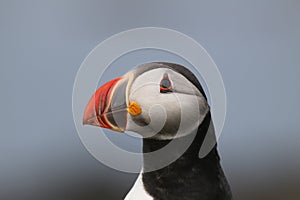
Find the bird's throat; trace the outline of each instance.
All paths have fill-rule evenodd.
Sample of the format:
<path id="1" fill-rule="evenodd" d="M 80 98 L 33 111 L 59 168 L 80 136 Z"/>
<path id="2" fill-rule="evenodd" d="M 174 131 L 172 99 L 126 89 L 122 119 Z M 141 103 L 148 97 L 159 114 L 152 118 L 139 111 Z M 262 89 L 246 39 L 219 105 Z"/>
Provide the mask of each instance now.
<path id="1" fill-rule="evenodd" d="M 150 171 L 153 171 L 152 165 L 157 165 L 156 161 L 157 162 L 162 162 L 170 157 L 177 158 L 174 162 L 170 163 L 170 165 L 189 165 L 195 163 L 195 160 L 199 160 L 199 153 L 200 149 L 208 130 L 210 124 L 211 118 L 210 112 L 208 113 L 201 124 L 198 128 L 197 132 L 189 134 L 185 134 L 186 136 L 172 139 L 174 140 L 162 140 L 150 138 L 144 138 L 143 141 L 144 165 L 144 170 L 149 171 L 146 169 L 151 169 Z M 155 156 L 149 156 L 149 153 L 157 151 L 162 149 L 167 149 L 159 154 L 155 154 Z M 169 149 L 163 148 L 170 145 L 171 142 L 177 145 Z M 189 144 L 188 148 L 182 148 L 180 147 L 187 145 L 185 144 Z"/>
<path id="2" fill-rule="evenodd" d="M 203 122 L 199 127 L 196 135 L 193 141 L 187 150 L 172 163 L 162 168 L 156 170 L 150 171 L 156 163 L 153 163 L 160 160 L 164 161 L 166 155 L 163 155 L 159 158 L 154 158 L 150 156 L 144 156 L 144 171 L 142 175 L 142 178 L 145 189 L 155 199 L 181 199 L 178 197 L 182 197 L 182 192 L 189 193 L 186 195 L 196 195 L 194 196 L 189 196 L 193 199 L 200 199 L 198 198 L 209 199 L 211 198 L 204 198 L 203 191 L 214 191 L 219 190 L 222 180 L 219 178 L 224 176 L 219 161 L 219 157 L 215 146 L 206 157 L 200 159 L 198 156 L 200 148 L 208 129 L 211 118 L 210 113 L 208 113 Z M 149 139 L 143 139 L 143 152 L 147 153 L 159 150 L 169 144 L 173 140 L 157 140 L 147 138 Z M 178 156 L 171 154 L 179 152 L 171 151 L 169 156 Z M 185 138 L 175 138 L 179 142 Z M 225 187 L 227 183 L 225 179 Z M 215 194 L 210 194 L 208 195 L 212 196 Z"/>

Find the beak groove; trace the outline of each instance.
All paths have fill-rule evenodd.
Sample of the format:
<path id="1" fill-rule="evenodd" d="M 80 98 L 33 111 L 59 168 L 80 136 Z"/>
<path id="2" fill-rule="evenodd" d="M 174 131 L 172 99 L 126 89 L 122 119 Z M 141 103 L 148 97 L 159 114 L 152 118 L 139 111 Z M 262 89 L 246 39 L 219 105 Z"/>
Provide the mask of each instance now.
<path id="1" fill-rule="evenodd" d="M 83 122 L 84 126 L 86 124 L 95 126 L 99 126 L 103 128 L 112 128 L 109 123 L 105 117 L 105 115 L 108 109 L 109 105 L 111 101 L 112 92 L 111 91 L 121 78 L 117 78 L 108 82 L 103 85 L 98 89 L 96 91 L 91 98 L 88 103 L 85 109 L 83 118 Z"/>
<path id="2" fill-rule="evenodd" d="M 129 79 L 125 77 L 119 77 L 108 82 L 103 85 L 98 89 L 96 91 L 92 96 L 87 105 L 84 112 L 83 120 L 83 124 L 91 125 L 109 129 L 120 132 L 124 132 L 125 130 L 127 119 L 127 91 Z"/>

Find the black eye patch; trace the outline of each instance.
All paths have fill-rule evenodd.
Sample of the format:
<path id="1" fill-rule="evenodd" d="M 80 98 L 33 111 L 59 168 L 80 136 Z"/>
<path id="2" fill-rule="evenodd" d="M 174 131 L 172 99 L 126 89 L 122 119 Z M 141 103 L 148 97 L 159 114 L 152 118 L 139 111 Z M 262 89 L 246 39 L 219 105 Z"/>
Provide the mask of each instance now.
<path id="1" fill-rule="evenodd" d="M 160 87 L 160 93 L 168 93 L 173 91 L 172 85 L 167 73 L 164 73 L 162 80 L 161 78 Z"/>

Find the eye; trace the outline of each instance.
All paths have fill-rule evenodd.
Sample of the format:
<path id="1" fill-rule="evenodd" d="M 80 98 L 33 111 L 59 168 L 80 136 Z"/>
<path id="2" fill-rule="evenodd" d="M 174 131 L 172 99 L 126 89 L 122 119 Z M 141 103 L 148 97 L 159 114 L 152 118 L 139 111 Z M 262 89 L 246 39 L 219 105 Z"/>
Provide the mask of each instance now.
<path id="1" fill-rule="evenodd" d="M 162 80 L 161 78 L 160 87 L 160 93 L 165 93 L 172 92 L 173 90 L 172 85 L 167 73 L 164 73 Z"/>

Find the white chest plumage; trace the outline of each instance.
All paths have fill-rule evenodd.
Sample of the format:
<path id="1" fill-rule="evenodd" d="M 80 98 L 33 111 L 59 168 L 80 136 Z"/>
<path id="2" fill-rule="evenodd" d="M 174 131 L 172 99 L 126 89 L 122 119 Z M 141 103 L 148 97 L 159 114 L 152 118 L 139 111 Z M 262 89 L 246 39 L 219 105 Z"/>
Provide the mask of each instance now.
<path id="1" fill-rule="evenodd" d="M 135 183 L 129 192 L 126 196 L 124 200 L 153 200 L 153 197 L 150 196 L 145 189 L 142 180 L 142 173 L 140 173 Z"/>

